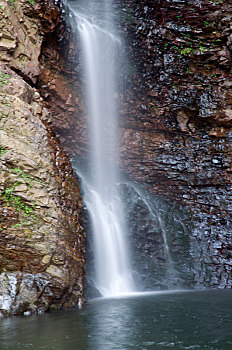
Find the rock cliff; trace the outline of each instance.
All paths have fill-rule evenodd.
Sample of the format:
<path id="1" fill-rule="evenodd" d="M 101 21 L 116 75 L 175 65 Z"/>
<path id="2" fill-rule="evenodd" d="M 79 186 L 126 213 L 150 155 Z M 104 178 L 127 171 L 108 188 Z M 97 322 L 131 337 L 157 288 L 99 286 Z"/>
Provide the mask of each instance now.
<path id="1" fill-rule="evenodd" d="M 195 0 L 191 2 L 182 0 L 128 1 L 115 1 L 119 28 L 125 44 L 123 54 L 128 58 L 121 68 L 121 85 L 124 91 L 118 98 L 120 108 L 121 150 L 121 168 L 133 180 L 138 182 L 159 199 L 166 199 L 166 211 L 173 207 L 173 203 L 179 207 L 174 214 L 186 209 L 189 225 L 185 223 L 181 233 L 184 238 L 188 229 L 188 255 L 192 260 L 192 279 L 196 284 L 219 287 L 230 287 L 232 282 L 231 271 L 232 258 L 231 233 L 232 228 L 231 217 L 231 93 L 231 4 L 222 0 Z M 82 87 L 82 79 L 79 73 L 81 66 L 73 53 L 78 44 L 70 29 L 66 32 L 66 66 L 62 65 L 53 52 L 60 52 L 57 48 L 52 52 L 48 50 L 43 60 L 53 58 L 57 66 L 62 66 L 59 75 L 55 71 L 53 80 L 49 83 L 50 71 L 41 75 L 41 84 L 45 84 L 46 98 L 57 112 L 54 126 L 69 154 L 87 157 L 86 124 L 83 114 Z M 170 239 L 171 249 L 175 257 L 179 243 L 175 246 L 175 236 L 181 235 L 170 228 L 167 234 L 174 237 Z M 66 75 L 67 82 L 65 91 L 59 91 L 59 81 Z M 60 105 L 61 98 L 66 103 L 65 112 Z M 152 254 L 143 251 L 144 256 L 152 260 Z M 155 240 L 155 233 L 148 251 L 151 251 Z M 75 61 L 75 70 L 70 69 Z M 144 240 L 142 232 L 139 239 Z"/>
<path id="2" fill-rule="evenodd" d="M 52 1 L 5 1 L 0 1 L 0 19 L 1 23 L 0 50 L 0 163 L 1 167 L 0 184 L 0 316 L 18 315 L 62 308 L 72 307 L 84 302 L 84 236 L 81 217 L 82 205 L 79 189 L 69 160 L 50 125 L 52 116 L 35 86 L 41 69 L 40 57 L 44 41 L 58 27 L 60 10 Z"/>
<path id="3" fill-rule="evenodd" d="M 173 200 L 191 211 L 189 221 L 193 226 L 189 235 L 190 243 L 190 254 L 193 259 L 194 280 L 199 284 L 223 287 L 232 287 L 231 271 L 232 257 L 231 234 L 232 230 L 231 215 L 231 186 L 232 182 L 231 171 L 232 142 L 231 135 L 231 118 L 232 114 L 231 103 L 231 41 L 232 33 L 231 4 L 224 1 L 179 1 L 127 1 L 121 14 L 124 22 L 125 40 L 131 45 L 128 54 L 130 62 L 127 77 L 124 82 L 125 91 L 121 104 L 122 119 L 121 124 L 123 132 L 121 152 L 122 167 L 135 180 L 147 185 L 148 189 L 158 196 Z"/>

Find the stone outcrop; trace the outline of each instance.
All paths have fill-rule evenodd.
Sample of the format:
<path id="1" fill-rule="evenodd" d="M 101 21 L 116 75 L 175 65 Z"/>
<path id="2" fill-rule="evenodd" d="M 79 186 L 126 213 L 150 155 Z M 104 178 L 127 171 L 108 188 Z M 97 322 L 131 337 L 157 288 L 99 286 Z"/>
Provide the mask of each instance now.
<path id="1" fill-rule="evenodd" d="M 74 176 L 70 162 L 54 132 L 50 125 L 51 114 L 48 110 L 39 92 L 34 86 L 42 68 L 39 59 L 44 40 L 56 27 L 59 22 L 59 8 L 51 1 L 0 1 L 0 17 L 1 25 L 0 48 L 0 165 L 1 169 L 0 182 L 0 316 L 18 315 L 76 306 L 84 302 L 84 236 L 82 224 L 82 204 L 78 184 Z"/>

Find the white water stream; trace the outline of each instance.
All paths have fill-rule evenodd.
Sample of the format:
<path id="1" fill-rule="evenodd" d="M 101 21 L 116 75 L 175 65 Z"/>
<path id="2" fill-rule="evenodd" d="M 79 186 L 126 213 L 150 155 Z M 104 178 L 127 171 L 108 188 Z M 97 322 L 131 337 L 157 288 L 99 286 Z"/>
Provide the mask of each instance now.
<path id="1" fill-rule="evenodd" d="M 71 8 L 75 15 L 77 27 L 81 43 L 82 61 L 86 83 L 86 111 L 88 118 L 90 165 L 88 179 L 82 175 L 84 190 L 84 200 L 90 214 L 93 229 L 95 262 L 96 272 L 95 285 L 103 297 L 117 296 L 133 292 L 134 288 L 130 270 L 126 240 L 127 230 L 123 216 L 123 205 L 118 192 L 117 184 L 119 180 L 117 165 L 118 132 L 117 127 L 117 110 L 115 102 L 117 79 L 117 58 L 120 53 L 120 40 L 114 31 L 111 7 L 111 0 L 104 0 L 100 5 L 101 11 L 95 11 L 91 14 L 92 9 L 98 2 L 86 0 L 80 9 Z"/>

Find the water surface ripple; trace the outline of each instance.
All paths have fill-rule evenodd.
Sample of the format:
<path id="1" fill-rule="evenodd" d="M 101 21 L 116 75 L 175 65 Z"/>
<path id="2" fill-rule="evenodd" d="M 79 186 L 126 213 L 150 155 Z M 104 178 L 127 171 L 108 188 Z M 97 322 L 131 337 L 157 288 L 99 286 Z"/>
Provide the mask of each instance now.
<path id="1" fill-rule="evenodd" d="M 50 350 L 134 350 L 192 349 L 203 350 L 232 350 L 232 290 L 211 290 L 211 291 L 160 293 L 112 299 L 94 299 L 84 309 L 67 312 L 54 312 L 49 314 L 29 317 L 5 319 L 0 320 L 0 350 L 7 350 L 41 349 Z"/>

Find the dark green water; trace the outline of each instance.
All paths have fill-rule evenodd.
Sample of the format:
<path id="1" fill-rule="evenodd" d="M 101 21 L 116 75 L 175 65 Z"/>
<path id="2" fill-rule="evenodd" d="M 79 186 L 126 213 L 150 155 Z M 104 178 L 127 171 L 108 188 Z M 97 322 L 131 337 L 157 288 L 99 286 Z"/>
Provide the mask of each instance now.
<path id="1" fill-rule="evenodd" d="M 191 292 L 143 296 L 120 299 L 101 299 L 90 302 L 84 309 L 68 312 L 56 312 L 44 315 L 19 318 L 4 319 L 0 320 L 0 350 L 44 349 L 49 350 L 125 350 L 130 349 L 134 350 L 165 349 L 232 350 L 232 290 L 214 291 Z"/>

